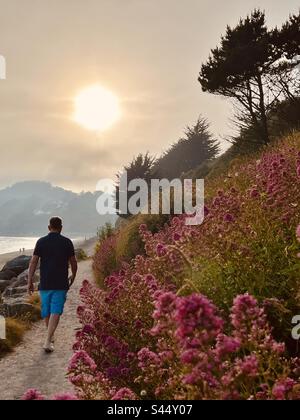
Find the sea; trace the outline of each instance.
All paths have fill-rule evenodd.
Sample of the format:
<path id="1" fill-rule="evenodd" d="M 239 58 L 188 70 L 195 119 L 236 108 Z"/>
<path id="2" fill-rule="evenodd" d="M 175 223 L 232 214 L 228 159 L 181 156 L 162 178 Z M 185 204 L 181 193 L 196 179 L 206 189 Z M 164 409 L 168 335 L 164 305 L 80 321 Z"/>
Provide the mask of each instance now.
<path id="1" fill-rule="evenodd" d="M 8 237 L 0 236 L 0 254 L 4 254 L 13 252 L 17 252 L 21 249 L 30 250 L 34 248 L 36 243 L 38 239 L 37 237 Z M 82 237 L 76 237 L 74 238 L 70 238 L 74 241 L 75 245 L 83 241 L 85 239 Z"/>
<path id="2" fill-rule="evenodd" d="M 25 250 L 33 249 L 38 238 L 30 237 L 4 237 L 0 236 L 0 254 L 15 252 L 19 251 L 21 249 L 25 248 Z"/>

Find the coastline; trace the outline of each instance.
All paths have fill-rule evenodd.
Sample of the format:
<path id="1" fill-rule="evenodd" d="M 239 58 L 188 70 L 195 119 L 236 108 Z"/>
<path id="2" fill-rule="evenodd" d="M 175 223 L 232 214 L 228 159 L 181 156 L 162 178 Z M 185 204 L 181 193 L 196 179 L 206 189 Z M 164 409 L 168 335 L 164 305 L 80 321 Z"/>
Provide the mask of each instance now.
<path id="1" fill-rule="evenodd" d="M 26 251 L 21 253 L 17 251 L 16 252 L 6 253 L 0 254 L 0 271 L 6 263 L 11 260 L 21 255 L 32 255 L 33 251 L 33 249 L 29 250 L 24 250 Z"/>
<path id="2" fill-rule="evenodd" d="M 21 255 L 27 255 L 31 256 L 33 252 L 33 248 L 31 249 L 25 249 L 25 251 L 20 253 L 19 251 L 18 251 L 7 253 L 0 254 L 0 271 L 6 263 L 11 260 Z M 84 248 L 89 245 L 89 244 L 94 243 L 96 238 L 94 237 L 95 238 L 90 238 L 86 240 L 79 239 L 73 241 L 75 249 L 76 248 Z"/>

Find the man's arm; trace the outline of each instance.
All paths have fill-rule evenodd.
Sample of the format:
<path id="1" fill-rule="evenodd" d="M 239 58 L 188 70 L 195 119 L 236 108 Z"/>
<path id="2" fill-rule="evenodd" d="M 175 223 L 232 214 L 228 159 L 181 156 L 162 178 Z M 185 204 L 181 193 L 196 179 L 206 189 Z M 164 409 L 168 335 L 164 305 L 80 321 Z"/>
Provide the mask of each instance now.
<path id="1" fill-rule="evenodd" d="M 71 268 L 72 275 L 71 276 L 69 280 L 70 284 L 70 288 L 72 286 L 75 280 L 78 268 L 77 260 L 75 256 L 76 255 L 72 256 L 71 256 L 69 260 Z"/>
<path id="2" fill-rule="evenodd" d="M 35 255 L 34 254 L 29 265 L 28 284 L 28 293 L 31 295 L 34 291 L 34 285 L 33 281 L 35 272 L 36 271 L 39 260 L 39 256 Z"/>

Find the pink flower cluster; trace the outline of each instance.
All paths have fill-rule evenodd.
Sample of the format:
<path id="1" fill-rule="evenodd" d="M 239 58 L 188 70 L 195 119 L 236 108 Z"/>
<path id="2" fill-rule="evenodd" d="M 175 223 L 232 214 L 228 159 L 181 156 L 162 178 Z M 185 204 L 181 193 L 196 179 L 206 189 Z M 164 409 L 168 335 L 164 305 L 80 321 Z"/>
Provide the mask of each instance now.
<path id="1" fill-rule="evenodd" d="M 85 349 L 75 353 L 70 364 L 69 373 L 71 382 L 76 385 L 77 395 L 84 399 L 97 399 L 101 398 L 122 399 L 152 398 L 165 399 L 295 399 L 298 382 L 292 366 L 285 358 L 285 345 L 275 341 L 265 313 L 254 298 L 247 294 L 236 297 L 231 312 L 231 324 L 222 317 L 213 303 L 200 294 L 194 294 L 184 297 L 177 296 L 174 292 L 160 289 L 152 293 L 153 308 L 149 312 L 148 316 L 152 316 L 152 326 L 144 333 L 139 329 L 140 334 L 132 341 L 133 330 L 118 330 L 115 326 L 121 319 L 114 318 L 114 336 L 104 334 L 105 322 L 101 321 L 102 314 L 97 312 L 98 325 L 80 338 L 81 347 Z M 88 295 L 95 292 L 91 286 L 86 283 L 82 292 L 84 299 L 89 300 Z M 136 276 L 131 276 L 131 283 L 137 282 Z M 114 303 L 119 307 L 117 296 Z"/>
<path id="2" fill-rule="evenodd" d="M 38 391 L 34 389 L 30 389 L 23 395 L 22 400 L 27 401 L 42 401 L 48 399 L 44 396 Z M 73 394 L 69 393 L 60 393 L 62 394 L 57 394 L 51 399 L 53 400 L 70 401 L 74 401 L 79 399 Z"/>

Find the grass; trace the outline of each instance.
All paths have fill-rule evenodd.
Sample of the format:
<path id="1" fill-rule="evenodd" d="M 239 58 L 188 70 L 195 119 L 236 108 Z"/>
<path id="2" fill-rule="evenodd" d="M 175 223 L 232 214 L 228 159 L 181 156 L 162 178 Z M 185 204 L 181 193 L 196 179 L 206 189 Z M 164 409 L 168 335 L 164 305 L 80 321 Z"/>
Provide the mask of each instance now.
<path id="1" fill-rule="evenodd" d="M 20 344 L 26 331 L 30 328 L 30 323 L 23 320 L 8 318 L 6 321 L 6 340 L 0 340 L 0 359 L 6 354 L 10 352 L 19 344 Z"/>
<path id="2" fill-rule="evenodd" d="M 78 262 L 87 260 L 88 258 L 88 257 L 84 250 L 83 249 L 79 249 L 77 250 L 76 251 L 76 257 Z"/>
<path id="3" fill-rule="evenodd" d="M 39 310 L 41 307 L 41 302 L 40 297 L 38 293 L 36 293 L 32 294 L 32 295 L 28 297 L 27 303 L 28 303 L 38 308 Z"/>
<path id="4" fill-rule="evenodd" d="M 35 309 L 29 314 L 25 315 L 21 318 L 6 318 L 6 340 L 0 340 L 0 359 L 8 353 L 13 351 L 16 346 L 22 342 L 25 332 L 30 329 L 32 323 L 39 321 L 41 318 L 40 312 L 41 310 L 41 305 L 40 298 L 38 293 L 34 293 L 33 295 L 28 298 L 27 303 L 32 305 Z"/>

